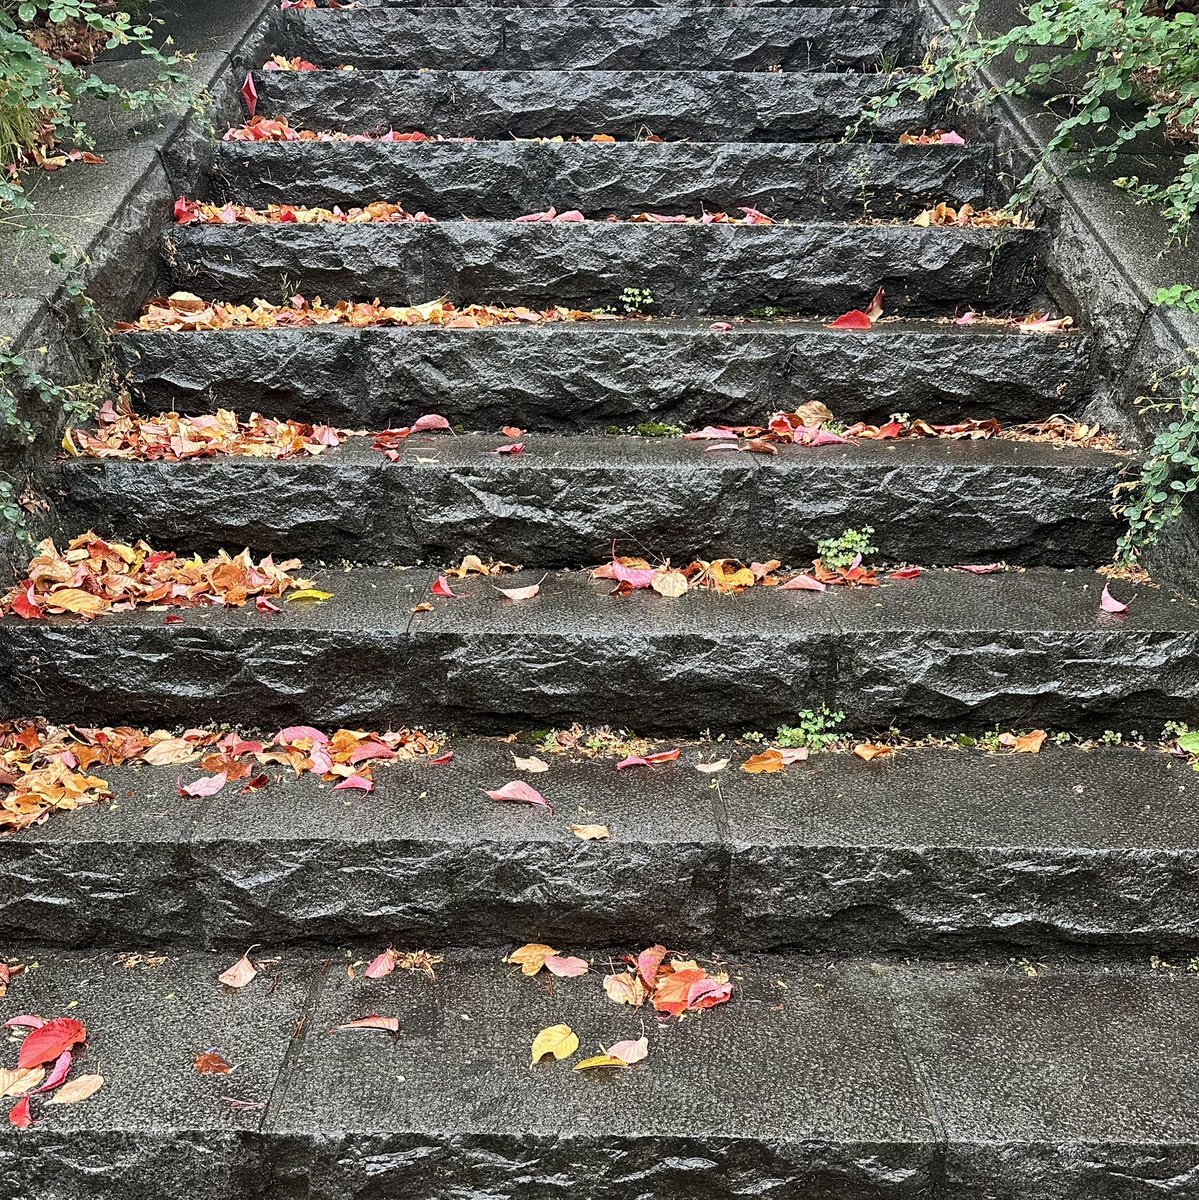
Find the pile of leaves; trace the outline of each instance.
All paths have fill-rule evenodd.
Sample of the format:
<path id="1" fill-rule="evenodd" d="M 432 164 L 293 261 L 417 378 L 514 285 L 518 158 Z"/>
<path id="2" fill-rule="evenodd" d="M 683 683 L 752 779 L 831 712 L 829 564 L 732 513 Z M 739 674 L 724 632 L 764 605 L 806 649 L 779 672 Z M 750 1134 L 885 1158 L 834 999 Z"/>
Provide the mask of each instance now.
<path id="1" fill-rule="evenodd" d="M 277 460 L 323 453 L 326 448 L 338 446 L 347 437 L 346 431 L 289 420 L 283 421 L 253 413 L 244 423 L 229 409 L 192 417 L 170 412 L 148 418 L 117 412 L 107 400 L 99 415 L 98 429 L 68 428 L 61 443 L 70 457 L 112 458 L 145 461 L 173 461 L 216 456 L 244 456 Z"/>
<path id="2" fill-rule="evenodd" d="M 261 66 L 264 72 L 310 72 L 330 69 L 321 67 L 299 56 L 287 57 L 275 53 Z M 333 69 L 345 72 L 351 72 L 356 70 L 355 65 L 343 64 Z"/>
<path id="3" fill-rule="evenodd" d="M 900 135 L 898 140 L 900 145 L 966 145 L 966 139 L 955 131 L 946 131 L 938 129 L 931 133 L 924 131 L 919 134 L 914 134 L 907 132 Z"/>
<path id="4" fill-rule="evenodd" d="M 911 225 L 922 227 L 965 227 L 1035 229 L 1035 222 L 1019 210 L 986 208 L 979 210 L 968 204 L 955 208 L 947 203 L 940 203 L 925 210 L 912 219 Z"/>
<path id="5" fill-rule="evenodd" d="M 307 129 L 294 129 L 286 117 L 273 117 L 255 116 L 240 126 L 230 128 L 223 136 L 225 142 L 319 142 L 338 143 L 409 142 L 470 143 L 477 140 L 471 137 L 449 137 L 442 135 L 428 135 L 421 131 L 405 131 L 389 130 L 381 134 L 349 133 L 337 131 L 315 131 Z"/>
<path id="6" fill-rule="evenodd" d="M 793 590 L 823 592 L 829 586 L 878 586 L 880 579 L 877 569 L 862 565 L 859 556 L 844 566 L 831 567 L 816 559 L 808 572 L 780 574 L 781 562 L 776 560 L 746 564 L 736 559 L 695 560 L 683 568 L 673 568 L 668 562 L 654 568 L 645 558 L 613 555 L 612 561 L 591 570 L 592 578 L 616 581 L 612 594 L 627 595 L 634 591 L 651 589 L 664 597 L 676 598 L 694 590 L 705 589 L 724 594 L 738 593 L 757 586 Z M 891 574 L 891 578 L 914 578 L 921 573 L 919 568 L 906 568 Z"/>
<path id="7" fill-rule="evenodd" d="M 546 310 L 534 310 L 523 306 L 469 305 L 460 309 L 443 297 L 422 305 L 387 306 L 377 302 L 340 301 L 328 307 L 317 296 L 310 301 L 298 295 L 287 305 L 277 305 L 258 298 L 250 305 L 204 300 L 188 292 L 177 292 L 168 297 L 149 300 L 137 321 L 117 324 L 116 331 L 164 331 L 302 328 L 326 325 L 340 325 L 356 327 L 434 325 L 450 328 L 479 328 L 510 324 L 529 324 L 620 319 L 610 314 L 557 307 Z"/>
<path id="8" fill-rule="evenodd" d="M 17 1099 L 9 1113 L 9 1122 L 18 1129 L 28 1129 L 33 1123 L 32 1100 L 49 1092 L 55 1093 L 45 1101 L 47 1106 L 60 1106 L 80 1103 L 95 1094 L 105 1083 L 101 1075 L 81 1075 L 69 1080 L 77 1048 L 87 1040 L 87 1030 L 82 1022 L 73 1017 L 59 1017 L 48 1021 L 34 1014 L 23 1014 L 7 1019 L 1 1028 L 29 1030 L 20 1044 L 16 1069 L 0 1068 L 0 1097 Z"/>
<path id="9" fill-rule="evenodd" d="M 181 734 L 122 727 L 89 728 L 34 722 L 0 722 L 0 831 L 12 832 L 44 821 L 50 813 L 95 804 L 112 796 L 108 782 L 94 770 L 136 764 L 183 767 L 193 765 L 208 774 L 184 786 L 180 778 L 180 795 L 209 797 L 234 782 L 244 794 L 269 786 L 268 770 L 275 767 L 298 776 L 313 773 L 342 790 L 373 791 L 372 772 L 374 763 L 423 759 L 448 762 L 438 737 L 413 728 L 377 733 L 340 729 L 331 736 L 307 726 L 288 727 L 267 738 L 248 737 L 236 732 L 190 729 Z"/>
<path id="10" fill-rule="evenodd" d="M 327 223 L 355 224 L 364 223 L 435 223 L 435 219 L 423 212 L 409 213 L 401 205 L 380 201 L 344 210 L 337 206 L 330 208 L 287 205 L 270 205 L 262 209 L 242 204 L 218 204 L 195 201 L 180 197 L 175 201 L 174 214 L 176 222 L 183 225 L 202 223 L 213 224 L 272 224 L 293 223 L 305 225 Z"/>
<path id="11" fill-rule="evenodd" d="M 253 597 L 260 608 L 275 610 L 269 599 L 307 585 L 288 574 L 300 564 L 296 559 L 276 565 L 269 556 L 255 564 L 247 549 L 234 557 L 223 551 L 210 558 L 182 558 L 172 551 L 157 551 L 141 540 L 132 545 L 106 541 L 90 531 L 73 539 L 62 553 L 50 538 L 42 542 L 28 567 L 26 577 L 0 599 L 0 612 L 29 620 L 70 613 L 88 619 L 141 606 L 190 607 L 220 605 L 242 607 Z"/>
<path id="12" fill-rule="evenodd" d="M 513 137 L 512 141 L 536 144 L 578 144 L 582 143 L 607 144 L 615 144 L 619 141 L 631 141 L 640 143 L 661 144 L 667 140 L 646 130 L 633 137 L 618 138 L 606 133 L 594 133 L 590 136 L 576 135 L 533 136 L 529 137 Z"/>
<path id="13" fill-rule="evenodd" d="M 709 212 L 705 210 L 699 216 L 679 215 L 670 215 L 648 212 L 641 212 L 623 218 L 615 214 L 596 219 L 606 223 L 633 223 L 679 225 L 700 225 L 719 224 L 742 225 L 773 225 L 777 223 L 774 219 L 754 208 L 742 206 L 738 211 L 744 215 L 736 217 L 723 212 Z M 592 220 L 576 209 L 560 211 L 552 206 L 545 211 L 528 214 L 514 218 L 517 223 L 584 223 Z"/>

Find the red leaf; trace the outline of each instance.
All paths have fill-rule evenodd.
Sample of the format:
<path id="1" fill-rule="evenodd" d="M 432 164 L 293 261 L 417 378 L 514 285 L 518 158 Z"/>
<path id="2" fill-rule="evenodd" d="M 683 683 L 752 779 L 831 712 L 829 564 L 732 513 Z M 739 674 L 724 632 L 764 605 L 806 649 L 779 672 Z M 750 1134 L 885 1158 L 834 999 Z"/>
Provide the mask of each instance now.
<path id="1" fill-rule="evenodd" d="M 454 757 L 454 752 L 450 750 L 434 758 L 429 759 L 429 765 L 445 765 L 452 761 Z"/>
<path id="2" fill-rule="evenodd" d="M 514 442 L 514 443 L 502 445 L 489 452 L 498 455 L 510 455 L 515 456 L 523 453 L 526 445 L 522 442 Z"/>
<path id="3" fill-rule="evenodd" d="M 523 803 L 543 807 L 552 814 L 553 808 L 544 796 L 525 782 L 517 780 L 510 782 L 497 790 L 484 790 L 493 801 Z"/>
<path id="4" fill-rule="evenodd" d="M 24 591 L 15 593 L 11 602 L 12 609 L 15 614 L 25 619 L 45 619 L 45 613 L 38 605 L 35 599 L 33 583 Z"/>
<path id="5" fill-rule="evenodd" d="M 828 324 L 827 327 L 837 329 L 868 330 L 873 327 L 873 323 L 867 313 L 856 309 L 844 314 Z"/>
<path id="6" fill-rule="evenodd" d="M 1105 585 L 1101 597 L 1101 606 L 1103 610 L 1109 613 L 1117 615 L 1123 615 L 1128 611 L 1129 605 L 1118 600 L 1112 596 L 1107 585 Z"/>
<path id="7" fill-rule="evenodd" d="M 617 769 L 619 770 L 634 766 L 647 766 L 676 761 L 680 758 L 681 751 L 679 747 L 674 750 L 654 753 L 643 757 L 639 756 L 630 756 L 617 763 Z"/>
<path id="8" fill-rule="evenodd" d="M 83 1023 L 73 1018 L 56 1018 L 27 1035 L 20 1048 L 18 1062 L 19 1068 L 26 1069 L 38 1066 L 58 1058 L 63 1051 L 86 1039 L 87 1033 Z"/>
<path id="9" fill-rule="evenodd" d="M 442 575 L 436 580 L 431 589 L 432 594 L 443 597 L 455 598 L 456 594 L 452 590 L 446 576 Z"/>
<path id="10" fill-rule="evenodd" d="M 883 316 L 885 300 L 885 291 L 881 286 L 873 297 L 870 305 L 866 311 L 866 314 L 872 323 L 876 322 Z"/>
<path id="11" fill-rule="evenodd" d="M 504 436 L 513 439 L 517 439 L 523 436 L 524 430 L 518 427 L 512 426 L 503 426 L 500 431 Z"/>
<path id="12" fill-rule="evenodd" d="M 247 74 L 244 84 L 241 89 L 241 94 L 245 102 L 248 112 L 248 114 L 251 119 L 255 116 L 258 99 L 258 95 L 254 81 L 252 72 Z"/>
<path id="13" fill-rule="evenodd" d="M 779 586 L 779 590 L 801 590 L 817 592 L 822 592 L 826 590 L 826 585 L 807 574 L 798 574 Z"/>
<path id="14" fill-rule="evenodd" d="M 918 577 L 922 574 L 922 568 L 915 566 L 908 566 L 896 570 L 889 573 L 889 578 L 897 580 L 903 580 L 912 579 Z"/>
<path id="15" fill-rule="evenodd" d="M 12 1125 L 19 1129 L 29 1128 L 33 1123 L 31 1112 L 29 1095 L 23 1095 L 14 1105 L 10 1111 L 9 1118 Z"/>

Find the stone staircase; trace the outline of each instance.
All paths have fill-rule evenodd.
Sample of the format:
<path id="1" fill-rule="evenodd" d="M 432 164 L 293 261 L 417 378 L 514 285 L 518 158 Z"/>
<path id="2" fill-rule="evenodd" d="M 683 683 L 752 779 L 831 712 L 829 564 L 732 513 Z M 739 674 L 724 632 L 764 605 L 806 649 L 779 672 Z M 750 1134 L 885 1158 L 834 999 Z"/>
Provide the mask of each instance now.
<path id="1" fill-rule="evenodd" d="M 324 70 L 255 72 L 258 113 L 311 130 L 418 130 L 471 142 L 221 142 L 205 199 L 255 205 L 400 202 L 437 223 L 175 225 L 163 245 L 163 286 L 226 301 L 307 298 L 579 306 L 618 305 L 626 288 L 653 291 L 652 318 L 466 328 L 391 327 L 119 332 L 115 347 L 141 412 L 229 409 L 377 431 L 438 412 L 462 432 L 410 436 L 389 459 L 363 439 L 299 459 L 62 460 L 55 479 L 63 528 L 206 552 L 224 546 L 299 558 L 329 602 L 280 610 L 202 608 L 0 623 L 6 715 L 93 725 L 449 729 L 454 761 L 381 765 L 373 793 L 333 792 L 312 773 L 198 799 L 180 794 L 178 766 L 105 769 L 114 797 L 0 840 L 0 908 L 16 975 L 0 1013 L 76 1014 L 88 1024 L 87 1066 L 107 1082 L 85 1105 L 42 1109 L 33 1129 L 0 1132 L 0 1191 L 16 1200 L 207 1197 L 306 1200 L 768 1197 L 819 1200 L 1142 1200 L 1199 1195 L 1199 978 L 1186 967 L 1199 942 L 1199 777 L 1180 757 L 1116 742 L 1199 717 L 1199 606 L 1171 586 L 1115 584 L 1133 604 L 1123 617 L 1099 607 L 1117 527 L 1109 506 L 1130 455 L 1030 440 L 905 440 L 713 454 L 704 441 L 636 436 L 638 424 L 751 424 L 817 399 L 846 424 L 902 412 L 937 423 L 995 417 L 1006 426 L 1084 410 L 1093 389 L 1088 334 L 949 320 L 966 308 L 1021 315 L 1043 306 L 1043 230 L 913 227 L 922 208 L 1002 200 L 992 150 L 984 144 L 898 145 L 931 116 L 901 105 L 865 141 L 840 140 L 891 66 L 921 54 L 920 10 L 912 4 L 420 7 L 359 1 L 355 7 L 280 11 L 264 53 L 309 59 Z M 821 540 L 869 524 L 884 560 L 925 569 L 877 588 L 617 596 L 588 570 L 617 552 L 685 562 L 725 555 L 803 567 Z M 599 985 L 610 964 L 655 942 L 730 972 L 732 1000 L 680 1020 L 612 1003 Z M 766 776 L 737 769 L 761 744 L 737 740 L 828 708 L 851 730 L 925 740 L 873 761 L 830 751 Z M 585 1054 L 645 1032 L 650 1057 L 617 1075 L 528 1062 L 533 1036 L 560 1022 L 577 1031 Z M 576 724 L 630 729 L 679 761 L 620 770 L 603 746 L 550 756 L 537 731 Z M 453 581 L 453 600 L 430 589 L 465 553 L 524 565 L 503 586 L 541 585 L 537 598 L 513 603 L 480 576 Z M 583 978 L 528 979 L 500 960 L 524 942 L 550 943 L 592 962 Z M 484 793 L 518 777 L 512 754 L 544 754 L 550 770 L 530 777 L 556 810 L 492 803 Z M 766 210 L 777 225 L 647 225 L 603 217 L 698 211 Z M 444 954 L 435 971 L 364 978 L 364 965 L 389 945 Z M 827 327 L 882 287 L 892 319 L 857 333 Z M 1032 755 L 1004 752 L 993 731 L 1041 728 L 1072 734 Z M 236 991 L 216 979 L 251 943 L 263 973 Z M 399 1018 L 399 1034 L 329 1032 L 371 1012 Z M 550 206 L 599 219 L 559 225 L 512 220 Z M 200 1075 L 192 1060 L 211 1050 L 236 1067 L 231 1076 Z M 520 455 L 496 455 L 504 424 L 526 429 Z M 570 822 L 603 822 L 608 840 L 580 841 Z"/>

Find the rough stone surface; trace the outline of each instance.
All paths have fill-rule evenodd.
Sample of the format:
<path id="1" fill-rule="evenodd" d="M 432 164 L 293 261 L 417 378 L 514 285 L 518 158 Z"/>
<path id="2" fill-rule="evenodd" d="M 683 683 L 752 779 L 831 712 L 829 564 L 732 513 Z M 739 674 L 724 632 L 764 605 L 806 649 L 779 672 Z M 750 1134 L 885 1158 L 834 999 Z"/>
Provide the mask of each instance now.
<path id="1" fill-rule="evenodd" d="M 614 1078 L 587 1078 L 563 1063 L 528 1068 L 528 1047 L 537 1028 L 569 1022 L 586 1053 L 642 1032 L 645 1014 L 610 1004 L 598 985 L 607 957 L 597 957 L 593 974 L 547 987 L 500 964 L 495 953 L 451 952 L 433 980 L 404 970 L 376 983 L 347 976 L 346 957 L 296 953 L 238 993 L 221 992 L 214 980 L 231 956 L 190 954 L 130 970 L 110 957 L 55 953 L 17 984 L 4 1008 L 54 1012 L 76 999 L 92 1034 L 84 1062 L 107 1075 L 106 1088 L 84 1105 L 54 1110 L 32 1132 L 0 1131 L 0 1177 L 15 1200 L 111 1197 L 116 1176 L 123 1195 L 168 1200 L 204 1195 L 354 1198 L 400 1193 L 422 1200 L 445 1196 L 447 1180 L 469 1179 L 470 1194 L 543 1200 L 561 1191 L 631 1200 L 643 1196 L 732 1198 L 768 1180 L 818 1200 L 907 1200 L 916 1196 L 1136 1200 L 1188 1194 L 1199 1165 L 1195 1104 L 1196 980 L 1185 975 L 1139 970 L 1040 969 L 1032 978 L 1011 968 L 810 964 L 790 958 L 743 955 L 724 961 L 736 985 L 731 1003 L 682 1022 L 651 1024 L 647 1062 Z M 399 1035 L 328 1032 L 369 1010 L 399 1017 Z M 239 1067 L 230 1078 L 199 1076 L 189 1059 L 211 1046 Z M 237 1112 L 219 1097 L 269 1104 Z"/>
<path id="2" fill-rule="evenodd" d="M 220 143 L 209 193 L 223 201 L 354 206 L 376 196 L 401 202 L 412 212 L 423 210 L 436 217 L 509 218 L 554 207 L 563 212 L 576 207 L 592 217 L 650 211 L 696 215 L 703 211 L 736 213 L 740 206 L 755 207 L 777 217 L 903 218 L 939 202 L 985 204 L 992 192 L 991 151 L 986 145 L 905 146 L 865 143 L 716 144 L 627 142 L 612 144 L 488 141 L 467 143 Z"/>
<path id="3" fill-rule="evenodd" d="M 292 11 L 280 24 L 277 34 L 286 54 L 302 56 L 324 66 L 354 65 L 361 68 L 516 69 L 783 69 L 792 70 L 875 66 L 881 61 L 911 61 L 918 14 L 913 6 L 855 8 L 848 5 L 747 10 L 627 8 L 610 11 L 591 9 L 536 11 L 511 9 L 481 14 L 477 8 L 448 8 L 420 11 L 391 6 L 357 10 Z"/>
<path id="4" fill-rule="evenodd" d="M 574 948 L 663 942 L 832 954 L 943 953 L 959 956 L 1060 953 L 1194 953 L 1199 921 L 1190 900 L 1199 881 L 1199 777 L 1184 763 L 1157 752 L 1044 750 L 1039 756 L 907 749 L 890 761 L 863 762 L 847 754 L 822 753 L 778 776 L 750 776 L 736 769 L 748 748 L 716 743 L 684 746 L 680 763 L 616 772 L 614 755 L 587 759 L 547 755 L 550 771 L 531 779 L 554 803 L 555 813 L 490 802 L 482 793 L 516 776 L 511 754 L 543 753 L 536 746 L 451 737 L 452 765 L 398 764 L 375 767 L 375 793 L 332 793 L 324 783 L 282 775 L 248 797 L 232 786 L 208 801 L 178 797 L 179 767 L 106 770 L 116 803 L 52 817 L 45 825 L 0 842 L 0 914 L 11 931 L 9 944 L 126 945 L 149 939 L 161 947 L 355 940 L 403 945 L 518 944 L 532 935 Z M 611 840 L 582 843 L 568 829 L 570 823 L 606 823 Z M 731 757 L 732 766 L 715 776 L 694 771 L 695 763 Z"/>
<path id="5" fill-rule="evenodd" d="M 780 447 L 777 457 L 710 452 L 711 443 L 634 437 L 527 436 L 520 456 L 495 455 L 503 436 L 416 435 L 404 444 L 395 464 L 357 438 L 318 457 L 272 462 L 249 458 L 200 459 L 179 463 L 76 459 L 60 463 L 55 481 L 68 531 L 144 537 L 153 545 L 172 545 L 182 522 L 190 550 L 249 544 L 259 553 L 371 562 L 448 561 L 466 547 L 486 557 L 552 568 L 601 561 L 615 538 L 621 546 L 678 562 L 721 556 L 801 562 L 814 556 L 817 541 L 867 523 L 889 560 L 939 564 L 1002 559 L 1033 565 L 1092 565 L 1109 559 L 1119 528 L 1111 513 L 1111 489 L 1126 474 L 1129 460 L 1121 455 L 1000 441 L 871 443 L 824 448 Z"/>
<path id="6" fill-rule="evenodd" d="M 1089 346 L 1085 336 L 1023 336 L 1006 330 L 903 323 L 879 325 L 869 335 L 849 334 L 806 323 L 754 322 L 723 332 L 698 324 L 653 321 L 465 330 L 413 329 L 320 329 L 118 335 L 115 349 L 145 407 L 206 411 L 215 404 L 358 427 L 408 424 L 423 412 L 436 411 L 470 429 L 494 429 L 513 423 L 530 430 L 593 430 L 657 420 L 691 429 L 710 423 L 758 424 L 771 412 L 817 398 L 843 419 L 883 420 L 899 411 L 938 421 L 994 416 L 1005 422 L 1039 419 L 1059 411 L 1080 414 L 1089 383 Z"/>
<path id="7" fill-rule="evenodd" d="M 378 127 L 481 138 L 520 136 L 590 136 L 596 132 L 631 138 L 649 132 L 668 139 L 731 142 L 772 142 L 840 139 L 871 98 L 885 87 L 885 76 L 846 73 L 660 72 L 612 71 L 435 71 L 269 72 L 255 75 L 261 111 L 287 115 L 295 127 L 369 132 Z M 907 129 L 927 125 L 927 116 L 918 105 L 907 103 L 885 111 L 876 132 L 889 140 Z"/>
<path id="8" fill-rule="evenodd" d="M 0 667 L 13 681 L 5 698 L 4 714 L 151 724 L 253 719 L 264 724 L 409 722 L 496 732 L 582 721 L 666 734 L 782 723 L 823 702 L 844 710 L 852 728 L 897 726 L 909 730 L 1039 726 L 1093 732 L 1155 728 L 1168 719 L 1199 723 L 1199 684 L 1192 664 L 1199 649 L 1199 606 L 1169 589 L 1138 589 L 1130 612 L 1122 618 L 1100 611 L 1103 576 L 1041 569 L 981 576 L 937 571 L 883 588 L 815 594 L 758 588 L 733 597 L 698 591 L 673 602 L 647 592 L 621 598 L 582 572 L 516 574 L 512 587 L 541 580 L 539 597 L 515 604 L 478 577 L 462 582 L 455 600 L 435 600 L 433 612 L 411 612 L 430 597 L 431 573 L 364 569 L 315 575 L 336 596 L 321 606 L 288 605 L 273 617 L 251 610 L 186 610 L 181 624 L 165 625 L 160 612 L 138 611 L 84 623 L 72 618 L 0 622 Z"/>
<path id="9" fill-rule="evenodd" d="M 632 285 L 652 292 L 655 313 L 747 314 L 769 306 L 792 314 L 834 316 L 866 301 L 861 291 L 885 287 L 889 312 L 909 317 L 938 316 L 960 309 L 1027 310 L 1034 300 L 1045 235 L 1038 230 L 917 228 L 909 225 L 687 226 L 603 222 L 552 225 L 469 221 L 432 224 L 295 225 L 194 225 L 171 228 L 164 242 L 174 288 L 246 301 L 286 289 L 326 297 L 379 298 L 392 303 L 421 303 L 445 294 L 458 303 L 499 302 L 586 308 L 618 306 L 623 292 Z"/>

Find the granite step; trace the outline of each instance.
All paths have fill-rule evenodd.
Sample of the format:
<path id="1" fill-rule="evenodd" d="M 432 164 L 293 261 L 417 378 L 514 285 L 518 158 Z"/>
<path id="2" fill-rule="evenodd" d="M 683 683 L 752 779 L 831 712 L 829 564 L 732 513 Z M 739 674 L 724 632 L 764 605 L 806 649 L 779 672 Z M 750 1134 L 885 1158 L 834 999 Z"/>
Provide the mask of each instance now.
<path id="1" fill-rule="evenodd" d="M 773 410 L 792 410 L 807 400 L 821 400 L 841 419 L 883 421 L 897 411 L 939 422 L 995 417 L 1006 424 L 1041 419 L 1059 411 L 1080 415 L 1091 394 L 1090 338 L 1073 333 L 1026 335 L 1005 327 L 885 321 L 868 333 L 838 332 L 810 322 L 751 321 L 718 331 L 707 323 L 653 320 L 504 326 L 486 329 L 394 328 L 334 328 L 124 333 L 113 338 L 117 359 L 144 411 L 204 412 L 218 406 L 362 428 L 406 424 L 432 410 L 470 429 L 497 429 L 505 425 L 545 431 L 594 431 L 658 420 L 692 430 L 709 423 L 760 424 Z M 849 304 L 868 303 L 866 289 L 846 297 Z"/>
<path id="2" fill-rule="evenodd" d="M 1084 733 L 1159 729 L 1168 719 L 1199 726 L 1199 604 L 1169 587 L 1116 585 L 1117 594 L 1133 603 L 1122 617 L 1101 610 L 1104 575 L 1040 568 L 980 575 L 945 570 L 875 588 L 831 588 L 822 594 L 757 587 L 733 596 L 702 589 L 672 600 L 648 591 L 622 597 L 584 571 L 527 570 L 504 578 L 505 587 L 541 584 L 536 598 L 514 603 L 477 575 L 458 583 L 453 600 L 431 596 L 435 570 L 361 568 L 315 572 L 316 586 L 334 594 L 324 604 L 287 604 L 273 616 L 250 609 L 185 609 L 178 624 L 147 608 L 87 622 L 74 618 L 0 621 L 0 668 L 10 680 L 1 714 L 98 723 L 138 722 L 154 727 L 206 722 L 352 724 L 371 729 L 397 723 L 495 733 L 580 722 L 672 735 L 773 726 L 824 704 L 844 711 L 849 727 L 918 732 L 1038 726 Z"/>
<path id="3" fill-rule="evenodd" d="M 370 69 L 411 68 L 466 69 L 580 69 L 799 70 L 825 68 L 874 68 L 913 61 L 920 13 L 913 6 L 877 7 L 836 6 L 741 9 L 736 8 L 498 9 L 381 6 L 368 9 L 291 10 L 277 24 L 273 40 L 286 57 L 299 56 L 326 67 L 349 65 Z"/>
<path id="4" fill-rule="evenodd" d="M 38 1108 L 32 1130 L 0 1130 L 0 1180 L 17 1200 L 93 1200 L 113 1194 L 113 1177 L 128 1200 L 191 1200 L 201 1177 L 205 1197 L 320 1196 L 333 1200 L 396 1194 L 430 1200 L 468 1189 L 501 1200 L 545 1200 L 556 1194 L 638 1200 L 650 1179 L 655 1198 L 729 1200 L 767 1181 L 815 1200 L 1055 1200 L 1100 1195 L 1116 1200 L 1187 1193 L 1199 1170 L 1197 978 L 1184 972 L 1148 969 L 810 962 L 784 956 L 709 958 L 708 946 L 679 946 L 732 976 L 733 996 L 725 1005 L 667 1023 L 610 1002 L 599 985 L 608 957 L 596 957 L 594 973 L 548 986 L 500 963 L 496 951 L 448 953 L 433 979 L 409 970 L 372 983 L 346 970 L 356 957 L 331 948 L 288 953 L 238 993 L 216 984 L 232 955 L 46 951 L 12 986 L 0 1012 L 69 1013 L 86 1024 L 90 1041 L 76 1069 L 104 1075 L 104 1089 L 78 1107 Z M 645 1031 L 650 1055 L 614 1079 L 574 1072 L 582 1056 Z M 569 1061 L 529 1066 L 530 1045 L 540 1028 L 568 1023 L 581 1048 Z M 399 1034 L 334 1031 L 368 1012 L 397 1017 Z M 202 1075 L 192 1060 L 212 1051 L 237 1069 L 229 1076 Z"/>
<path id="5" fill-rule="evenodd" d="M 1111 513 L 1113 487 L 1128 473 L 1129 457 L 1101 451 L 1028 442 L 920 440 L 819 447 L 780 445 L 776 456 L 712 452 L 712 443 L 675 438 L 528 435 L 517 456 L 495 454 L 511 438 L 417 434 L 401 444 L 393 463 L 359 437 L 318 456 L 276 461 L 240 456 L 164 462 L 77 458 L 59 463 L 50 485 L 70 535 L 94 529 L 103 535 L 144 538 L 154 545 L 172 545 L 186 528 L 188 548 L 210 552 L 222 546 L 250 544 L 260 553 L 370 563 L 445 562 L 466 546 L 485 557 L 552 568 L 605 559 L 614 539 L 656 559 L 733 556 L 749 561 L 812 559 L 818 541 L 867 524 L 889 560 L 930 564 L 1006 561 L 1027 565 L 1086 566 L 1109 561 L 1121 527 Z"/>
<path id="6" fill-rule="evenodd" d="M 626 943 L 851 955 L 900 953 L 998 957 L 1191 955 L 1199 945 L 1199 917 L 1192 902 L 1199 880 L 1199 778 L 1189 764 L 1158 750 L 1045 748 L 1038 755 L 905 747 L 889 758 L 865 762 L 843 750 L 819 752 L 780 775 L 758 776 L 737 769 L 759 746 L 713 742 L 684 746 L 677 764 L 616 770 L 620 751 L 594 756 L 547 753 L 538 742 L 452 738 L 453 762 L 376 764 L 373 794 L 330 791 L 330 784 L 273 769 L 270 785 L 247 796 L 233 783 L 208 800 L 179 796 L 179 776 L 197 777 L 197 767 L 96 768 L 117 798 L 112 804 L 52 815 L 46 823 L 0 841 L 0 867 L 10 884 L 0 895 L 10 954 L 26 943 L 79 947 L 151 943 L 164 949 L 354 940 L 376 953 L 385 945 L 517 945 L 532 938 L 577 951 Z M 553 803 L 554 813 L 492 802 L 483 793 L 524 776 Z M 513 755 L 542 755 L 549 770 L 527 778 L 514 768 Z M 604 824 L 609 840 L 579 841 L 570 824 Z M 722 761 L 731 765 L 713 775 L 694 768 Z"/>
<path id="7" fill-rule="evenodd" d="M 737 214 L 742 206 L 755 207 L 778 218 L 840 219 L 909 218 L 935 204 L 986 206 L 994 191 L 991 147 L 984 145 L 889 145 L 873 143 L 549 143 L 510 140 L 461 143 L 220 142 L 207 194 L 218 201 L 266 204 L 339 205 L 346 208 L 385 198 L 437 217 L 511 218 L 550 208 L 627 216 L 644 211 L 697 216 L 704 211 Z"/>
<path id="8" fill-rule="evenodd" d="M 294 128 L 371 132 L 391 128 L 430 134 L 484 138 L 578 136 L 586 140 L 598 132 L 623 139 L 647 136 L 713 142 L 798 142 L 839 140 L 886 85 L 885 76 L 850 73 L 760 73 L 725 71 L 352 71 L 329 70 L 314 72 L 256 72 L 259 113 L 288 117 Z M 928 126 L 928 114 L 920 103 L 905 102 L 884 111 L 880 123 L 868 132 L 875 140 L 892 141 L 904 132 Z"/>
<path id="9" fill-rule="evenodd" d="M 1026 312 L 1035 305 L 1049 235 L 1040 229 L 922 228 L 909 225 L 818 223 L 791 226 L 667 225 L 597 221 L 563 224 L 469 221 L 437 223 L 175 225 L 165 234 L 164 255 L 171 268 L 170 288 L 245 302 L 289 292 L 417 305 L 443 295 L 460 304 L 475 302 L 618 309 L 628 288 L 652 293 L 652 313 L 742 315 L 769 307 L 790 314 L 834 317 L 855 306 L 862 291 L 886 288 L 888 311 L 907 317 L 930 317 L 966 308 Z"/>

